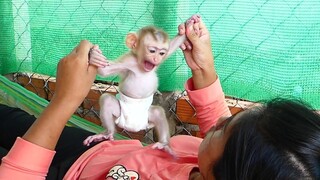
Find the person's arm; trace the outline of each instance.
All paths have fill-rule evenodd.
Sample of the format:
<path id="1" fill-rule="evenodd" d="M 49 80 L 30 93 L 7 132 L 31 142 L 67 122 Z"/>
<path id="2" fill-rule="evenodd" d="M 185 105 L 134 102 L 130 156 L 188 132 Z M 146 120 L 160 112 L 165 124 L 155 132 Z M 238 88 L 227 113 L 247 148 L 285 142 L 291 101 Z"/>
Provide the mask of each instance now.
<path id="1" fill-rule="evenodd" d="M 97 71 L 97 67 L 88 64 L 88 54 L 93 45 L 87 41 L 81 41 L 81 43 L 68 55 L 61 60 L 58 65 L 56 80 L 56 86 L 55 93 L 51 101 L 44 111 L 40 115 L 34 123 L 25 134 L 22 138 L 18 138 L 14 145 L 6 157 L 5 156 L 0 167 L 0 178 L 12 177 L 32 177 L 35 179 L 43 179 L 51 162 L 57 142 L 66 123 L 86 96 L 88 93 L 94 81 Z"/>
<path id="2" fill-rule="evenodd" d="M 209 129 L 216 124 L 219 118 L 223 116 L 230 116 L 231 114 L 225 101 L 225 98 L 214 66 L 214 62 L 209 31 L 207 29 L 200 16 L 194 14 L 186 23 L 179 26 L 179 34 L 186 34 L 187 40 L 180 48 L 183 50 L 184 56 L 187 63 L 192 72 L 192 77 L 187 82 L 185 87 L 191 102 L 195 108 L 200 129 L 201 134 L 203 137 Z"/>
<path id="3" fill-rule="evenodd" d="M 225 101 L 225 97 L 221 87 L 219 79 L 218 79 L 213 83 L 207 87 L 199 89 L 195 89 L 193 83 L 194 81 L 191 77 L 184 85 L 191 103 L 195 109 L 201 136 L 204 137 L 207 132 L 211 127 L 216 125 L 219 119 L 220 118 L 226 116 L 231 116 L 229 109 Z"/>
<path id="4" fill-rule="evenodd" d="M 96 66 L 88 65 L 88 54 L 92 45 L 92 44 L 87 41 L 81 41 L 81 43 L 67 56 L 58 63 L 55 92 L 52 99 L 47 108 L 43 111 L 39 117 L 22 138 L 34 144 L 38 145 L 47 149 L 54 150 L 59 137 L 66 123 L 86 96 L 88 93 L 94 81 L 97 70 Z"/>

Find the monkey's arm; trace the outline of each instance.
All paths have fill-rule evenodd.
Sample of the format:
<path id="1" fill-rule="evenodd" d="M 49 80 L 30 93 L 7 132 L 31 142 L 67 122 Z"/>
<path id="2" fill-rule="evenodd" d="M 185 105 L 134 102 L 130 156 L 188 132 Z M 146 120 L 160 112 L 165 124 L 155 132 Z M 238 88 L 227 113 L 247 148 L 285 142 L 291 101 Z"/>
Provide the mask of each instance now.
<path id="1" fill-rule="evenodd" d="M 98 70 L 98 74 L 104 77 L 110 76 L 111 75 L 115 75 L 132 69 L 136 62 L 135 58 L 133 56 L 127 55 L 129 56 L 122 57 L 115 61 L 108 61 L 108 63 L 107 65 L 103 67 L 99 67 Z"/>
<path id="2" fill-rule="evenodd" d="M 176 51 L 179 47 L 181 45 L 185 42 L 186 38 L 186 36 L 184 35 L 178 35 L 176 36 L 170 41 L 169 45 L 169 49 L 167 53 L 166 58 L 170 57 L 172 53 Z"/>
<path id="3" fill-rule="evenodd" d="M 118 74 L 127 70 L 130 70 L 136 61 L 134 56 L 132 54 L 128 53 L 118 58 L 117 60 L 113 61 L 107 60 L 107 59 L 102 53 L 98 46 L 94 46 L 90 51 L 89 56 L 89 64 L 93 65 L 98 67 L 98 74 L 104 77 L 111 75 L 113 75 Z"/>

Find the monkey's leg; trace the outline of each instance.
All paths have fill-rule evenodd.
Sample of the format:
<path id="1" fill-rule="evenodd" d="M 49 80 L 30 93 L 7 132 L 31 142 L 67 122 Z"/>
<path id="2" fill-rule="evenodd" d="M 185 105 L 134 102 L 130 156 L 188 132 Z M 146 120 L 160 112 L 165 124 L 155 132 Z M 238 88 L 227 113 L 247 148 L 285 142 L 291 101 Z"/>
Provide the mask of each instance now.
<path id="1" fill-rule="evenodd" d="M 83 144 L 88 146 L 91 142 L 99 142 L 105 140 L 114 140 L 113 136 L 115 132 L 115 121 L 120 115 L 120 105 L 118 100 L 112 95 L 107 93 L 102 95 L 101 96 L 99 100 L 100 108 L 100 118 L 102 125 L 106 130 L 102 133 L 90 136 L 86 138 L 83 142 Z"/>
<path id="2" fill-rule="evenodd" d="M 155 143 L 152 147 L 152 148 L 157 149 L 162 149 L 174 156 L 176 156 L 174 151 L 171 148 L 169 144 L 169 140 L 170 136 L 169 131 L 169 127 L 164 109 L 160 106 L 154 106 L 152 105 L 149 110 L 149 124 L 154 124 L 158 137 L 158 142 Z"/>

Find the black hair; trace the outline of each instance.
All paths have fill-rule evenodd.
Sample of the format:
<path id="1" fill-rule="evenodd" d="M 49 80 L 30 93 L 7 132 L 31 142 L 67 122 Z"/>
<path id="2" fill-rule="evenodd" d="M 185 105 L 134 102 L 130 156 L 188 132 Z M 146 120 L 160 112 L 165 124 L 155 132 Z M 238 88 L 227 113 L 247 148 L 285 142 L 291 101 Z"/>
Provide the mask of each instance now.
<path id="1" fill-rule="evenodd" d="M 243 114 L 231 128 L 230 135 L 227 142 L 222 156 L 213 168 L 213 173 L 216 179 L 231 180 L 257 180 L 286 179 L 290 180 L 313 179 L 320 179 L 320 115 L 315 112 L 310 106 L 298 100 L 281 99 L 277 98 L 265 103 L 260 108 L 254 108 Z"/>

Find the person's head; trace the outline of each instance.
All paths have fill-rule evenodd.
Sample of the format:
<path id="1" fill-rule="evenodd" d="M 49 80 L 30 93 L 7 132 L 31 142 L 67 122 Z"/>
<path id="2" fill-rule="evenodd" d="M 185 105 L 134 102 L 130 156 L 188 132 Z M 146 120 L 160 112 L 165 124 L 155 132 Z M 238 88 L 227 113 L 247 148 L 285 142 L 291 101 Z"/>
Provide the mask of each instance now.
<path id="1" fill-rule="evenodd" d="M 320 179 L 320 116 L 308 106 L 299 101 L 293 100 L 275 99 L 257 107 L 251 108 L 229 118 L 221 130 L 212 130 L 208 133 L 200 147 L 199 154 L 199 167 L 202 174 L 206 177 L 218 179 L 230 179 L 234 180 L 241 179 L 251 180 L 262 179 Z"/>

